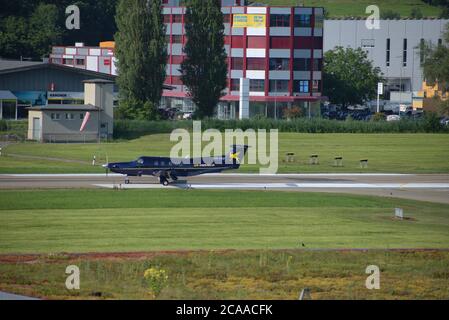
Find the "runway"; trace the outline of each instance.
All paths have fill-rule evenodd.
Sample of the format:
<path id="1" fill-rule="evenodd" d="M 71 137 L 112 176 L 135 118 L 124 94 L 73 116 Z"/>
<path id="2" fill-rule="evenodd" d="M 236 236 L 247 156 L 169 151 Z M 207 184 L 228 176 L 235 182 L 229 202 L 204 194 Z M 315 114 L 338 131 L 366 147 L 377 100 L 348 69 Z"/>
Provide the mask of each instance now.
<path id="1" fill-rule="evenodd" d="M 156 178 L 151 177 L 131 178 L 131 184 L 125 185 L 123 176 L 114 174 L 105 175 L 105 174 L 56 174 L 4 175 L 0 175 L 0 189 L 50 189 L 85 188 L 157 189 L 161 188 L 196 189 L 252 190 L 275 191 L 318 192 L 345 193 L 393 197 L 444 203 L 449 204 L 449 174 L 432 175 L 428 174 L 417 175 L 411 174 L 280 174 L 274 175 L 240 174 L 230 173 L 232 174 L 212 174 L 189 178 L 184 181 L 180 181 L 168 187 L 163 187 L 158 183 Z"/>

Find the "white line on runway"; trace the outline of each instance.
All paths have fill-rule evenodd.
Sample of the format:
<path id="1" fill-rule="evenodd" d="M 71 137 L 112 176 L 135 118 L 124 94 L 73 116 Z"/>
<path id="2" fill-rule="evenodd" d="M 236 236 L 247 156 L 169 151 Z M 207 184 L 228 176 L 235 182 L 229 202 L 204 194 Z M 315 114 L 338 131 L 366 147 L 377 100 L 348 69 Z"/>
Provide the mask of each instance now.
<path id="1" fill-rule="evenodd" d="M 247 173 L 213 173 L 211 174 L 204 174 L 201 176 L 218 177 L 366 177 L 371 177 L 369 176 L 378 177 L 410 176 L 412 176 L 415 174 L 405 174 L 385 173 L 387 174 L 379 173 L 322 173 L 298 174 L 294 173 L 290 174 L 287 173 L 283 174 L 269 174 Z M 80 177 L 105 177 L 106 173 L 101 173 L 99 174 L 0 174 L 0 176 L 6 177 L 39 178 L 51 178 Z M 124 175 L 112 173 L 109 173 L 108 176 L 113 177 L 123 177 Z"/>
<path id="2" fill-rule="evenodd" d="M 449 183 L 408 183 L 404 184 L 392 183 L 371 184 L 365 183 L 269 183 L 265 184 L 261 183 L 225 183 L 221 184 L 176 184 L 169 187 L 174 188 L 209 189 L 260 189 L 264 190 L 269 189 L 449 189 Z M 127 189 L 149 189 L 168 188 L 157 184 L 122 184 L 120 188 Z M 96 184 L 93 185 L 101 188 L 112 188 L 117 187 L 120 185 L 106 184 Z"/>

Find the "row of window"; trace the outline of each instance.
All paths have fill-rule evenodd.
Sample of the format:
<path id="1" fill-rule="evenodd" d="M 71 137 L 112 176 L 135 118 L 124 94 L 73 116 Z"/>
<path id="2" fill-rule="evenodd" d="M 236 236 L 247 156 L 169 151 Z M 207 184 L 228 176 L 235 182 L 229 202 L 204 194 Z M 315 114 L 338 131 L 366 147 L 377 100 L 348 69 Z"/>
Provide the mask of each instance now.
<path id="1" fill-rule="evenodd" d="M 321 80 L 315 80 L 311 81 L 307 80 L 293 80 L 293 92 L 302 93 L 310 93 L 310 81 L 312 84 L 312 92 L 320 92 L 321 84 Z M 269 80 L 269 92 L 280 93 L 289 92 L 289 80 Z M 250 92 L 265 92 L 265 80 L 261 79 L 250 79 Z M 240 79 L 231 79 L 231 91 L 240 91 Z"/>
<path id="2" fill-rule="evenodd" d="M 298 71 L 322 71 L 322 59 L 300 58 L 293 58 L 293 70 Z M 290 58 L 269 58 L 269 70 L 273 70 L 286 71 L 290 70 Z M 266 68 L 265 64 L 266 58 L 247 58 L 247 63 L 246 70 L 265 70 Z M 243 66 L 244 58 L 231 58 L 231 70 L 243 70 Z"/>
<path id="3" fill-rule="evenodd" d="M 65 120 L 75 120 L 75 114 L 73 113 L 65 113 Z M 51 119 L 54 120 L 61 120 L 61 114 L 59 113 L 51 113 Z M 84 115 L 85 114 L 82 113 L 78 114 L 80 120 L 84 120 Z"/>
<path id="4" fill-rule="evenodd" d="M 408 39 L 404 37 L 402 44 L 402 65 L 403 67 L 407 67 L 407 62 L 408 62 L 407 58 L 408 52 Z M 387 37 L 386 42 L 386 66 L 389 67 L 391 62 L 391 39 Z M 424 61 L 424 54 L 423 50 L 420 50 L 420 63 L 422 64 Z M 424 39 L 420 39 L 420 47 L 421 47 L 425 44 L 425 40 Z M 438 45 L 442 45 L 442 39 L 438 39 Z"/>
<path id="5" fill-rule="evenodd" d="M 270 27 L 290 27 L 291 14 L 270 14 Z M 312 27 L 312 15 L 302 14 L 300 15 L 294 15 L 294 27 L 300 28 L 301 27 Z M 174 14 L 172 15 L 164 15 L 164 23 L 183 23 L 183 15 L 179 14 Z M 315 16 L 315 28 L 323 28 L 323 16 Z M 224 18 L 224 23 L 231 23 L 231 15 L 225 13 Z"/>

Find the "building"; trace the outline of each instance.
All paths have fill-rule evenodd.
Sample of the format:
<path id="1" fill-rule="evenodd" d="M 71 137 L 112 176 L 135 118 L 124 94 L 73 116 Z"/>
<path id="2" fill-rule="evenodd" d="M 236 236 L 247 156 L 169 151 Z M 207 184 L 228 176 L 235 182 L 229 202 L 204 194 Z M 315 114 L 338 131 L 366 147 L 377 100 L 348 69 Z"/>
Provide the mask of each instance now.
<path id="1" fill-rule="evenodd" d="M 107 42 L 101 42 L 99 47 L 93 47 L 85 46 L 84 43 L 77 43 L 73 46 L 64 47 L 58 46 L 52 48 L 52 52 L 49 61 L 54 64 L 67 66 L 79 69 L 111 75 L 117 75 L 115 52 L 115 43 L 111 41 Z"/>
<path id="2" fill-rule="evenodd" d="M 283 109 L 296 105 L 307 108 L 312 112 L 318 112 L 321 98 L 322 85 L 323 27 L 323 8 L 289 7 L 244 6 L 244 0 L 222 0 L 222 8 L 225 24 L 225 47 L 228 57 L 228 85 L 218 107 L 218 117 L 226 119 L 239 117 L 240 83 L 241 78 L 249 79 L 249 116 L 261 115 L 278 118 L 283 117 Z M 161 104 L 166 107 L 181 109 L 185 112 L 192 112 L 194 107 L 181 80 L 180 65 L 184 58 L 183 48 L 186 42 L 184 26 L 186 8 L 180 5 L 180 0 L 166 0 L 163 11 L 169 57 L 165 84 L 172 87 L 172 90 L 164 90 Z M 113 75 L 117 72 L 112 43 L 98 47 L 85 47 L 81 44 L 71 47 L 55 47 L 49 62 Z M 251 16 L 260 19 L 258 25 L 241 25 L 242 19 Z"/>
<path id="3" fill-rule="evenodd" d="M 237 118 L 239 113 L 240 87 L 240 78 L 249 78 L 249 116 L 262 115 L 277 118 L 283 117 L 283 109 L 296 105 L 308 108 L 312 102 L 318 110 L 322 88 L 321 73 L 323 41 L 323 8 L 248 6 L 240 6 L 232 1 L 223 1 L 222 11 L 224 15 L 225 27 L 225 47 L 228 57 L 228 85 L 218 109 L 218 117 L 223 118 Z M 166 84 L 173 86 L 174 90 L 164 92 L 164 104 L 171 106 L 183 106 L 184 110 L 188 110 L 190 105 L 186 88 L 181 81 L 180 65 L 184 58 L 183 47 L 186 42 L 184 27 L 185 7 L 169 6 L 163 9 L 164 19 L 166 24 L 169 59 Z M 241 15 L 257 15 L 263 21 L 263 25 L 240 25 Z"/>
<path id="4" fill-rule="evenodd" d="M 111 81 L 99 79 L 84 81 L 85 90 L 84 99 L 86 104 L 68 105 L 61 105 L 49 104 L 40 106 L 36 106 L 28 108 L 28 139 L 43 142 L 88 142 L 97 141 L 100 139 L 111 139 L 113 135 L 113 105 L 114 101 L 113 88 L 114 83 Z M 84 121 L 86 121 L 85 127 L 81 130 Z"/>
<path id="5" fill-rule="evenodd" d="M 380 68 L 387 81 L 385 88 L 388 100 L 390 92 L 406 93 L 411 97 L 412 93 L 416 94 L 420 90 L 424 79 L 421 66 L 423 56 L 420 51 L 420 44 L 425 41 L 435 44 L 442 43 L 444 29 L 449 20 L 424 20 L 380 20 L 380 29 L 367 29 L 365 20 L 325 20 L 324 25 L 324 52 L 331 50 L 338 46 L 356 48 L 361 48 L 366 51 L 374 66 Z M 392 95 L 396 102 L 401 103 L 404 95 L 399 93 Z"/>
<path id="6" fill-rule="evenodd" d="M 24 119 L 28 118 L 28 108 L 35 106 L 43 106 L 50 104 L 77 105 L 85 103 L 83 81 L 94 78 L 104 80 L 115 81 L 115 76 L 103 73 L 80 69 L 57 64 L 50 63 L 45 61 L 37 62 L 20 61 L 0 60 L 0 119 Z"/>

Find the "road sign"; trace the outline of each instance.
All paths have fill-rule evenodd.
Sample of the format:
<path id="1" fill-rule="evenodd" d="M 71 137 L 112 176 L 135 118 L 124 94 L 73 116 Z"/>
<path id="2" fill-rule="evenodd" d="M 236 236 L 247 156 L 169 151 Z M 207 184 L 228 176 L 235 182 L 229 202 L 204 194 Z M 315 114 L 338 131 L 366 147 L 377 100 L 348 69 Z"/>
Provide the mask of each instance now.
<path id="1" fill-rule="evenodd" d="M 383 88 L 384 90 L 383 86 L 383 83 L 378 83 L 378 95 L 383 95 Z"/>

